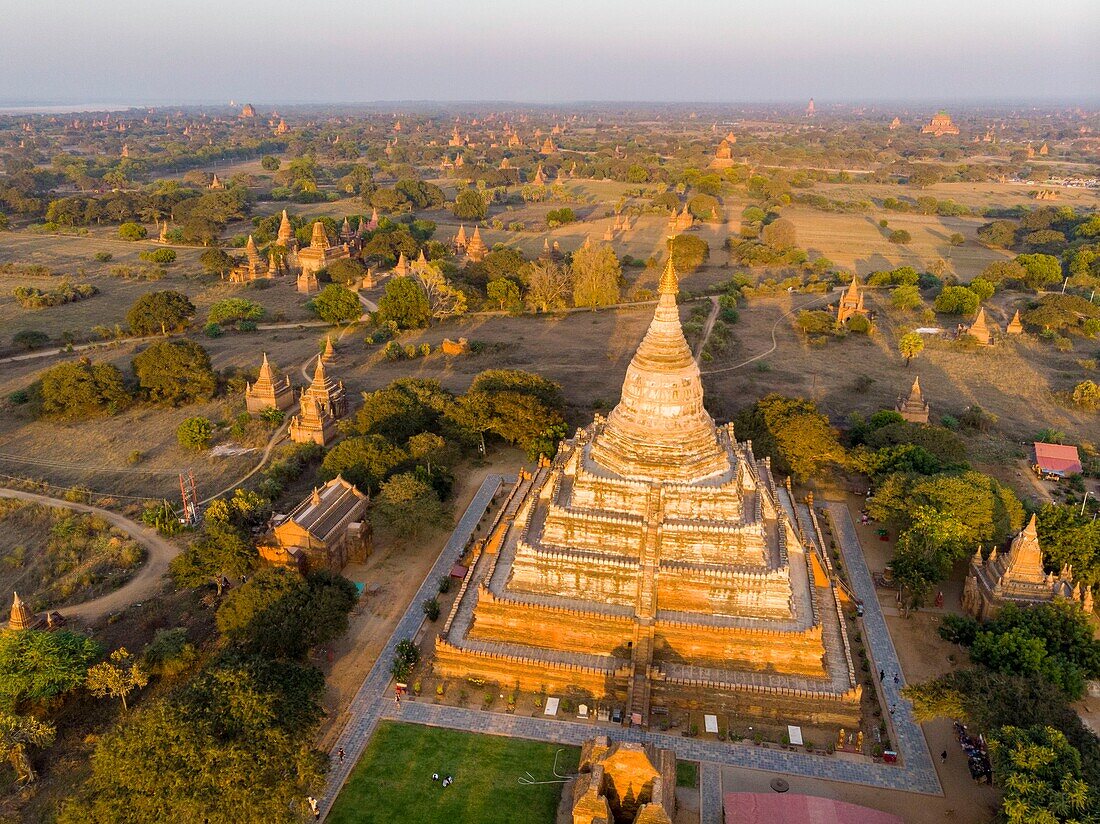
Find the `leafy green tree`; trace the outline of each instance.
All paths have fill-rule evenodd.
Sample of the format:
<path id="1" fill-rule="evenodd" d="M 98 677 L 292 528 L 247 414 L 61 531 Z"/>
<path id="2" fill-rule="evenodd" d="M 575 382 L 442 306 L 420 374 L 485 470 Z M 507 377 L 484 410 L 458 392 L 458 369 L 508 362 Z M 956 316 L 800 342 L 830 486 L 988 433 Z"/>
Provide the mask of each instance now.
<path id="1" fill-rule="evenodd" d="M 7 760 L 11 763 L 20 784 L 24 785 L 32 783 L 37 780 L 37 775 L 27 751 L 27 747 L 45 748 L 53 743 L 56 733 L 55 727 L 32 716 L 16 715 L 0 710 L 0 759 Z"/>
<path id="2" fill-rule="evenodd" d="M 916 332 L 910 332 L 901 336 L 898 342 L 899 352 L 905 361 L 906 367 L 908 367 L 911 361 L 923 352 L 925 345 L 923 336 Z"/>
<path id="3" fill-rule="evenodd" d="M 918 287 L 911 285 L 899 285 L 891 293 L 890 298 L 892 307 L 900 309 L 918 309 L 924 305 Z"/>
<path id="4" fill-rule="evenodd" d="M 487 298 L 492 302 L 498 305 L 501 310 L 505 310 L 514 314 L 522 311 L 523 306 L 519 287 L 511 278 L 501 277 L 488 283 L 486 287 Z"/>
<path id="5" fill-rule="evenodd" d="M 225 324 L 243 320 L 253 322 L 262 320 L 266 313 L 264 307 L 253 301 L 241 298 L 227 298 L 216 302 L 210 308 L 207 318 L 207 323 Z"/>
<path id="6" fill-rule="evenodd" d="M 327 453 L 322 464 L 321 478 L 326 480 L 340 475 L 366 493 L 376 493 L 380 485 L 395 469 L 408 460 L 408 453 L 377 434 L 345 438 Z"/>
<path id="7" fill-rule="evenodd" d="M 324 757 L 309 746 L 322 716 L 323 677 L 317 669 L 296 663 L 226 654 L 185 687 L 144 709 L 99 741 L 91 758 L 91 775 L 75 797 L 66 802 L 58 819 L 61 824 L 111 824 L 122 821 L 182 821 L 215 824 L 297 824 L 308 814 L 306 795 L 318 795 L 323 785 Z"/>
<path id="8" fill-rule="evenodd" d="M 335 283 L 354 287 L 362 282 L 368 271 L 367 267 L 357 260 L 350 258 L 343 258 L 334 261 L 327 266 L 326 270 L 331 281 Z"/>
<path id="9" fill-rule="evenodd" d="M 1038 289 L 1060 283 L 1062 279 L 1061 263 L 1056 257 L 1046 254 L 1022 254 L 1015 257 L 1015 262 L 1024 268 L 1025 274 L 1021 281 L 1029 288 Z"/>
<path id="10" fill-rule="evenodd" d="M 170 290 L 147 293 L 138 298 L 127 313 L 126 320 L 133 333 L 139 335 L 149 335 L 158 333 L 167 335 L 169 331 L 179 331 L 185 328 L 190 318 L 195 315 L 196 309 L 189 299 L 181 293 Z"/>
<path id="11" fill-rule="evenodd" d="M 132 222 L 124 222 L 119 226 L 118 235 L 120 239 L 130 241 L 137 241 L 145 238 L 147 234 L 145 227 L 139 224 Z"/>
<path id="12" fill-rule="evenodd" d="M 399 195 L 415 209 L 433 209 L 442 207 L 444 203 L 444 193 L 438 186 L 418 180 L 410 179 L 402 179 L 395 184 L 394 191 Z"/>
<path id="13" fill-rule="evenodd" d="M 22 349 L 30 351 L 40 348 L 48 343 L 50 339 L 49 335 L 39 330 L 23 330 L 12 336 L 12 343 Z"/>
<path id="14" fill-rule="evenodd" d="M 620 262 L 610 245 L 602 244 L 579 248 L 574 254 L 572 262 L 573 296 L 574 305 L 580 307 L 597 307 L 613 305 L 619 301 L 622 274 Z"/>
<path id="15" fill-rule="evenodd" d="M 200 345 L 188 340 L 168 340 L 154 343 L 133 358 L 132 367 L 140 388 L 152 402 L 176 406 L 197 401 L 208 400 L 214 396 L 217 386 L 217 378 L 213 371 L 209 355 Z"/>
<path id="16" fill-rule="evenodd" d="M 981 274 L 982 279 L 995 285 L 1011 282 L 1023 281 L 1027 274 L 1026 268 L 1014 260 L 1007 261 L 995 261 L 984 268 Z"/>
<path id="17" fill-rule="evenodd" d="M 1067 565 L 1072 567 L 1076 578 L 1089 586 L 1100 584 L 1100 521 L 1080 514 L 1080 508 L 1076 506 L 1053 504 L 1047 504 L 1037 514 L 1038 533 L 1047 567 L 1053 571 L 1059 571 Z"/>
<path id="18" fill-rule="evenodd" d="M 261 160 L 261 167 L 267 171 L 278 171 L 281 164 L 279 159 L 272 155 L 264 155 Z"/>
<path id="19" fill-rule="evenodd" d="M 563 207 L 558 209 L 554 209 L 547 212 L 546 218 L 548 226 L 551 228 L 575 222 L 577 218 L 573 209 L 569 207 Z"/>
<path id="20" fill-rule="evenodd" d="M 84 635 L 69 630 L 47 631 L 31 629 L 27 630 L 0 632 L 0 708 L 11 713 L 27 703 L 48 701 L 83 686 L 88 666 L 100 656 L 101 649 L 98 643 Z"/>
<path id="21" fill-rule="evenodd" d="M 102 413 L 113 414 L 128 405 L 131 399 L 122 374 L 112 363 L 93 364 L 88 358 L 82 358 L 77 361 L 59 364 L 44 371 L 39 377 L 43 414 L 61 418 L 84 417 Z"/>
<path id="22" fill-rule="evenodd" d="M 177 428 L 177 440 L 182 447 L 195 451 L 201 451 L 209 448 L 215 429 L 213 422 L 203 416 L 196 416 L 185 419 Z"/>
<path id="23" fill-rule="evenodd" d="M 908 179 L 909 184 L 922 189 L 937 183 L 942 179 L 942 175 L 939 169 L 935 166 L 923 165 L 915 167 L 910 173 Z"/>
<path id="24" fill-rule="evenodd" d="M 488 204 L 483 194 L 475 188 L 468 188 L 458 193 L 452 210 L 456 218 L 467 220 L 483 220 L 488 214 Z"/>
<path id="25" fill-rule="evenodd" d="M 443 422 L 443 417 L 454 405 L 454 397 L 435 380 L 427 380 L 407 378 L 395 381 L 382 389 L 363 394 L 364 402 L 357 411 L 351 431 L 363 435 L 379 434 L 391 442 L 403 442 L 420 432 L 439 430 Z"/>
<path id="26" fill-rule="evenodd" d="M 209 274 L 216 274 L 223 277 L 234 266 L 234 261 L 232 257 L 223 250 L 215 247 L 204 250 L 200 256 L 199 261 L 205 272 Z"/>
<path id="27" fill-rule="evenodd" d="M 422 328 L 429 325 L 432 315 L 427 293 L 416 279 L 409 277 L 394 277 L 387 281 L 384 293 L 378 303 L 379 309 L 378 314 L 382 320 L 392 322 L 400 329 Z"/>
<path id="28" fill-rule="evenodd" d="M 768 245 L 778 249 L 787 249 L 797 245 L 797 233 L 794 223 L 786 218 L 779 218 L 765 225 L 762 231 L 762 240 Z"/>
<path id="29" fill-rule="evenodd" d="M 817 476 L 831 466 L 843 463 L 845 454 L 827 417 L 819 411 L 815 403 L 804 399 L 789 398 L 773 393 L 740 412 L 736 418 L 735 428 L 740 437 L 752 439 L 755 453 L 772 457 L 778 474 L 790 474 L 801 481 Z"/>
<path id="30" fill-rule="evenodd" d="M 222 577 L 237 578 L 251 572 L 258 562 L 257 550 L 241 531 L 228 522 L 207 519 L 201 534 L 179 555 L 170 563 L 170 572 L 176 583 L 181 586 L 194 587 L 215 583 L 219 584 Z"/>
<path id="31" fill-rule="evenodd" d="M 1100 409 L 1100 385 L 1091 380 L 1085 380 L 1078 383 L 1074 388 L 1071 396 L 1074 404 L 1086 410 L 1093 411 Z"/>
<path id="32" fill-rule="evenodd" d="M 1095 808 L 1097 799 L 1088 783 L 1082 779 L 1081 755 L 1067 740 L 1063 733 L 1050 727 L 1029 726 L 1025 728 L 1006 726 L 997 731 L 988 744 L 997 782 L 1004 788 L 1003 813 L 1006 824 L 1075 824 L 1095 819 L 1088 811 Z"/>
<path id="33" fill-rule="evenodd" d="M 980 227 L 977 231 L 978 238 L 987 245 L 1005 248 L 1012 246 L 1015 241 L 1016 225 L 1010 221 L 1004 220 L 995 220 Z"/>
<path id="34" fill-rule="evenodd" d="M 962 315 L 973 315 L 977 311 L 980 301 L 978 294 L 964 286 L 950 286 L 944 286 L 934 302 L 934 307 L 937 312 L 945 314 Z"/>
<path id="35" fill-rule="evenodd" d="M 420 657 L 419 650 L 412 639 L 404 639 L 397 644 L 393 662 L 391 666 L 391 671 L 397 681 L 407 681 L 411 675 Z"/>
<path id="36" fill-rule="evenodd" d="M 228 594 L 216 614 L 218 630 L 229 639 L 251 652 L 272 658 L 304 659 L 310 649 L 330 642 L 347 630 L 348 616 L 357 599 L 357 590 L 351 582 L 339 575 L 326 570 L 312 572 L 305 576 L 280 568 L 264 568 Z"/>
<path id="37" fill-rule="evenodd" d="M 900 244 L 908 244 L 912 239 L 911 234 L 909 231 L 902 229 L 896 229 L 889 232 L 888 239 L 891 243 Z"/>
<path id="38" fill-rule="evenodd" d="M 431 484 L 412 473 L 399 473 L 383 483 L 373 510 L 378 523 L 386 527 L 394 534 L 402 538 L 413 539 L 421 537 L 428 532 L 449 526 L 451 519 Z"/>
<path id="39" fill-rule="evenodd" d="M 328 284 L 309 304 L 321 319 L 328 323 L 333 324 L 349 323 L 358 319 L 362 316 L 364 310 L 356 293 L 342 286 L 335 284 Z"/>
<path id="40" fill-rule="evenodd" d="M 87 673 L 87 687 L 97 697 L 105 697 L 120 698 L 124 712 L 127 708 L 127 696 L 135 690 L 143 687 L 148 683 L 149 677 L 141 663 L 133 659 L 124 646 L 111 653 L 109 662 L 102 662 L 90 668 Z"/>
<path id="41" fill-rule="evenodd" d="M 674 267 L 681 275 L 691 273 L 705 263 L 709 258 L 710 251 L 708 243 L 702 238 L 692 235 L 681 234 L 674 237 L 669 241 L 669 251 L 672 257 Z"/>
<path id="42" fill-rule="evenodd" d="M 539 453 L 554 454 L 557 441 L 564 433 L 563 401 L 560 386 L 538 375 L 517 370 L 486 370 L 477 376 L 466 393 L 455 403 L 450 415 L 460 428 L 483 438 L 486 433 L 493 433 L 511 443 L 521 444 L 536 459 Z"/>

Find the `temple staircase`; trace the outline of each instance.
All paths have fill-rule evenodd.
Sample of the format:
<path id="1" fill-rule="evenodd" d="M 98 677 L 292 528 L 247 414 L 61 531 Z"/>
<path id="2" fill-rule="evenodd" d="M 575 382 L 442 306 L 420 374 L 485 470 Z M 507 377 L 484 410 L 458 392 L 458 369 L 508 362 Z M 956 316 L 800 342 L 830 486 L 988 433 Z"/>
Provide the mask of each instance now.
<path id="1" fill-rule="evenodd" d="M 650 682 L 649 677 L 653 653 L 653 624 L 649 619 L 644 619 L 643 622 L 635 625 L 632 652 L 632 676 L 628 688 L 627 705 L 628 719 L 639 719 L 640 726 L 647 727 L 649 722 L 650 702 Z"/>

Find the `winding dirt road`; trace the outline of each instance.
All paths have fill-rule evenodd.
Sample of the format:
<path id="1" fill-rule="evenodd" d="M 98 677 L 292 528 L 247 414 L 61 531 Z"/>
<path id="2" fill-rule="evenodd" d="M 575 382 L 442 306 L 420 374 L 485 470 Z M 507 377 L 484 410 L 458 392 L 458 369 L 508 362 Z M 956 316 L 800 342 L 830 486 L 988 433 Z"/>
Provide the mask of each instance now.
<path id="1" fill-rule="evenodd" d="M 90 623 L 106 615 L 123 609 L 132 603 L 145 599 L 157 593 L 163 576 L 167 571 L 169 562 L 181 551 L 179 547 L 159 536 L 156 532 L 113 511 L 90 505 L 68 501 L 20 490 L 0 488 L 0 497 L 17 499 L 45 506 L 69 509 L 78 512 L 97 515 L 129 535 L 147 550 L 147 558 L 143 565 L 127 583 L 112 592 L 83 603 L 58 609 L 64 616 Z"/>

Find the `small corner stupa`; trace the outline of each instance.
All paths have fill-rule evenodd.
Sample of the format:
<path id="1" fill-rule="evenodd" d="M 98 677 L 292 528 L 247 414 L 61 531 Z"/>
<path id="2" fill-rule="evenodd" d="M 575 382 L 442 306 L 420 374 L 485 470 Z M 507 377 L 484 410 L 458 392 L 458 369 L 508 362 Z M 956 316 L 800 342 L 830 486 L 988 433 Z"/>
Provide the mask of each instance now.
<path id="1" fill-rule="evenodd" d="M 993 344 L 993 336 L 987 322 L 984 307 L 980 307 L 976 317 L 972 324 L 965 329 L 966 334 L 977 341 L 981 346 L 989 346 Z"/>
<path id="2" fill-rule="evenodd" d="M 928 404 L 923 397 L 918 375 L 914 380 L 909 394 L 900 396 L 895 406 L 895 410 L 907 421 L 917 423 L 929 423 L 930 409 Z"/>
<path id="3" fill-rule="evenodd" d="M 1020 312 L 1018 308 L 1014 314 L 1006 329 L 1006 333 L 1010 335 L 1018 335 L 1023 334 L 1024 330 L 1020 316 Z"/>
<path id="4" fill-rule="evenodd" d="M 17 592 L 15 592 L 12 606 L 8 623 L 8 629 L 15 631 L 37 628 L 43 624 L 43 618 L 32 612 L 20 598 Z"/>
<path id="5" fill-rule="evenodd" d="M 844 294 L 841 298 L 837 308 L 837 326 L 844 324 L 853 317 L 859 315 L 866 317 L 869 313 L 864 304 L 864 296 L 858 275 L 853 275 L 852 280 Z"/>

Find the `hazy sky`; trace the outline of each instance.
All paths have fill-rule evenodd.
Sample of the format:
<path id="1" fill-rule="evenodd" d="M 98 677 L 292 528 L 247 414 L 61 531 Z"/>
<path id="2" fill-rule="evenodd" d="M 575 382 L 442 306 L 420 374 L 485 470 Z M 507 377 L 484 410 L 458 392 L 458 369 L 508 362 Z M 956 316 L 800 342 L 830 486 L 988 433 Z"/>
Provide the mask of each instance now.
<path id="1" fill-rule="evenodd" d="M 1100 95 L 1100 2 L 1096 0 L 814 0 L 634 0 L 451 0 L 168 0 L 0 0 L 0 102 L 136 103 L 252 101 L 256 103 L 359 102 L 388 100 L 643 101 L 875 100 L 882 99 L 922 101 L 1044 99 L 1095 101 Z"/>

